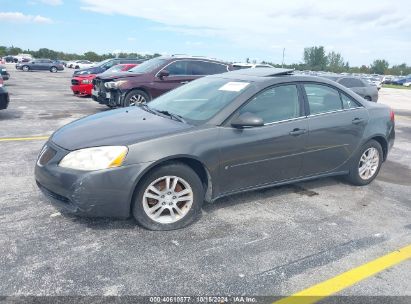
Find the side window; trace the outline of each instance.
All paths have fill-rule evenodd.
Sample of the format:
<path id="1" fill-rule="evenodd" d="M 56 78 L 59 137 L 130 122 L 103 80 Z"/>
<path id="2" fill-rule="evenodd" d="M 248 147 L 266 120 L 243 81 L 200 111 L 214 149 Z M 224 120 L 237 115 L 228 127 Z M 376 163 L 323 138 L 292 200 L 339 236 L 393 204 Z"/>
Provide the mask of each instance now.
<path id="1" fill-rule="evenodd" d="M 307 96 L 311 114 L 316 114 L 321 113 L 338 110 L 342 110 L 342 104 L 339 92 L 335 89 L 324 85 L 314 84 L 306 84 L 304 85 Z"/>
<path id="2" fill-rule="evenodd" d="M 214 62 L 195 61 L 191 61 L 190 60 L 188 69 L 190 75 L 209 75 L 218 74 L 222 73 L 227 72 L 227 66 L 222 64 L 212 63 Z"/>
<path id="3" fill-rule="evenodd" d="M 300 116 L 300 107 L 298 95 L 298 91 L 296 85 L 282 85 L 284 86 L 279 86 L 268 89 L 256 96 L 239 111 L 240 114 L 249 112 L 263 118 L 265 124 L 288 119 L 296 118 Z"/>
<path id="4" fill-rule="evenodd" d="M 172 63 L 165 68 L 170 74 L 170 76 L 186 75 L 190 74 L 187 71 L 187 61 L 177 61 Z"/>
<path id="5" fill-rule="evenodd" d="M 343 104 L 344 109 L 346 109 L 355 108 L 359 106 L 357 102 L 354 101 L 354 100 L 343 93 L 340 93 L 342 102 Z"/>

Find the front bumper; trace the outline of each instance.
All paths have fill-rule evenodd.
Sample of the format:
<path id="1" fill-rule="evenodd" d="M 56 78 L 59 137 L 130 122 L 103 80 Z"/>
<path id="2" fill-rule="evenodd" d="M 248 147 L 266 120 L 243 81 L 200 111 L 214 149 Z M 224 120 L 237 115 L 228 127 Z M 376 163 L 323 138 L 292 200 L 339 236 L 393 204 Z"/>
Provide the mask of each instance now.
<path id="1" fill-rule="evenodd" d="M 35 176 L 36 182 L 39 188 L 52 204 L 69 212 L 77 214 L 95 217 L 113 217 L 126 218 L 130 216 L 130 211 L 132 198 L 137 181 L 149 163 L 129 165 L 122 167 L 110 169 L 94 171 L 82 171 L 63 168 L 58 166 L 59 161 L 70 152 L 57 146 L 50 141 L 46 144 L 57 152 L 45 165 L 36 164 L 35 171 Z"/>
<path id="2" fill-rule="evenodd" d="M 107 90 L 105 91 L 97 90 L 93 92 L 92 93 L 92 99 L 97 102 L 101 104 L 107 105 L 112 107 L 116 107 L 121 105 L 123 104 L 122 102 L 124 98 L 123 94 L 120 91 L 116 90 Z"/>
<path id="3" fill-rule="evenodd" d="M 5 109 L 8 107 L 9 101 L 9 95 L 7 91 L 4 88 L 0 88 L 0 110 Z"/>
<path id="4" fill-rule="evenodd" d="M 84 96 L 89 96 L 92 94 L 92 90 L 93 86 L 92 84 L 79 84 L 77 85 L 73 85 L 72 84 L 71 89 L 75 95 Z"/>

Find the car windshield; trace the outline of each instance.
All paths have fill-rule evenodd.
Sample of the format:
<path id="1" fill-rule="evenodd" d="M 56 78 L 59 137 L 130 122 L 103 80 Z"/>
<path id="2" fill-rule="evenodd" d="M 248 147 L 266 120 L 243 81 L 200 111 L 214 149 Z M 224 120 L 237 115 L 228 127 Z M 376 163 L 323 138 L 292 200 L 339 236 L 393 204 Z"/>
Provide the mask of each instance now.
<path id="1" fill-rule="evenodd" d="M 95 65 L 99 67 L 104 65 L 108 62 L 112 60 L 113 59 L 106 59 L 106 60 L 99 62 L 101 63 L 99 63 Z"/>
<path id="2" fill-rule="evenodd" d="M 189 123 L 199 125 L 207 121 L 229 104 L 238 96 L 244 92 L 249 86 L 250 82 L 231 81 L 227 79 L 210 77 L 205 77 L 189 83 L 167 93 L 155 99 L 148 104 L 148 107 L 157 111 L 166 112 L 177 115 Z"/>
<path id="3" fill-rule="evenodd" d="M 154 58 L 144 62 L 137 66 L 129 70 L 129 72 L 136 73 L 145 73 L 150 72 L 164 64 L 167 60 L 165 59 L 158 58 Z"/>
<path id="4" fill-rule="evenodd" d="M 112 67 L 105 71 L 104 74 L 114 73 L 122 71 L 123 66 L 121 65 L 116 65 Z"/>

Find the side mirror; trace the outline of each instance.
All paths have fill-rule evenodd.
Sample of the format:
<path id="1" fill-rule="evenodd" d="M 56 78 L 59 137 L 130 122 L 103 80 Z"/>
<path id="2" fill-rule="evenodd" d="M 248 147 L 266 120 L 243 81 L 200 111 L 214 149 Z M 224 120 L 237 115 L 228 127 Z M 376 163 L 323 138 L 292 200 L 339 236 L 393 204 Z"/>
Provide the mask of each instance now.
<path id="1" fill-rule="evenodd" d="M 262 118 L 256 115 L 249 112 L 247 112 L 242 114 L 236 118 L 231 122 L 231 125 L 235 128 L 254 127 L 259 127 L 264 125 L 264 122 Z"/>
<path id="2" fill-rule="evenodd" d="M 163 77 L 166 77 L 170 75 L 169 71 L 165 70 L 163 70 L 158 73 L 158 78 L 163 79 Z"/>

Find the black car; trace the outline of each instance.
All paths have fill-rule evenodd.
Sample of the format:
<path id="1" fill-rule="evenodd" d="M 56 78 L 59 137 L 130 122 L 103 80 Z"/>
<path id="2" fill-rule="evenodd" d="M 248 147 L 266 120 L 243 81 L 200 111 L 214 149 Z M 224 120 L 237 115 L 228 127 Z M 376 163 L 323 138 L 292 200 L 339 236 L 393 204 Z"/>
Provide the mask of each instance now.
<path id="1" fill-rule="evenodd" d="M 7 70 L 7 69 L 4 65 L 0 65 L 0 76 L 1 76 L 3 80 L 9 80 L 10 76 L 10 75 Z"/>
<path id="2" fill-rule="evenodd" d="M 15 67 L 16 67 L 16 69 L 24 71 L 24 72 L 33 71 L 45 70 L 50 72 L 55 73 L 58 71 L 63 71 L 64 69 L 64 65 L 56 61 L 49 59 L 33 59 L 32 61 L 26 62 L 17 63 Z"/>
<path id="3" fill-rule="evenodd" d="M 102 73 L 112 67 L 119 64 L 128 64 L 132 63 L 137 64 L 144 62 L 144 60 L 142 59 L 130 58 L 111 58 L 113 59 L 108 59 L 103 61 L 92 67 L 78 70 L 74 72 L 73 76 L 84 75 L 94 74 L 98 74 Z"/>
<path id="4" fill-rule="evenodd" d="M 164 230 L 181 228 L 192 222 L 199 215 L 203 201 L 212 201 L 231 194 L 322 177 L 345 175 L 353 185 L 367 185 L 376 177 L 394 142 L 394 114 L 387 106 L 367 101 L 348 89 L 332 81 L 316 77 L 292 75 L 290 70 L 269 68 L 265 69 L 247 69 L 201 78 L 161 96 L 147 104 L 100 113 L 73 122 L 56 131 L 41 150 L 35 169 L 35 177 L 39 187 L 51 201 L 72 212 L 96 216 L 128 217 L 131 213 L 141 225 L 149 229 Z"/>
<path id="5" fill-rule="evenodd" d="M 2 82 L 0 82 L 0 110 L 6 109 L 8 107 L 9 101 L 9 95 L 7 91 L 3 86 Z"/>

